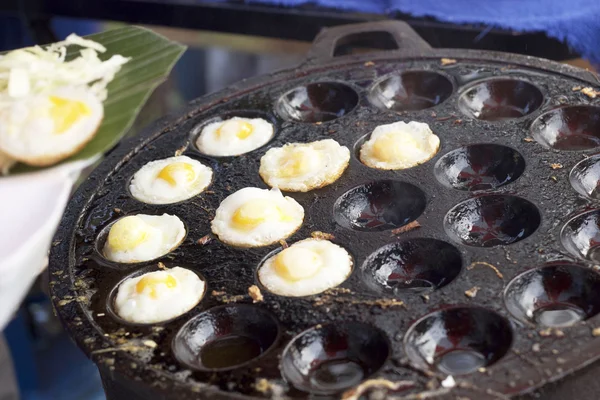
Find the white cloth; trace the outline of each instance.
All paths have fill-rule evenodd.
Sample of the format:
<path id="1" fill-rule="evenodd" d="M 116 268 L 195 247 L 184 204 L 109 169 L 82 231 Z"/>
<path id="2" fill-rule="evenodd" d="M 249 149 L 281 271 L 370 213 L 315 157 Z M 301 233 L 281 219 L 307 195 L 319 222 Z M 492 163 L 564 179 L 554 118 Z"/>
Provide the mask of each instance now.
<path id="1" fill-rule="evenodd" d="M 55 231 L 58 225 L 70 195 L 71 190 L 82 169 L 94 162 L 95 158 L 65 164 L 33 173 L 0 177 L 0 305 L 0 331 L 4 328 L 13 313 L 20 304 L 37 275 L 46 267 L 48 251 Z"/>

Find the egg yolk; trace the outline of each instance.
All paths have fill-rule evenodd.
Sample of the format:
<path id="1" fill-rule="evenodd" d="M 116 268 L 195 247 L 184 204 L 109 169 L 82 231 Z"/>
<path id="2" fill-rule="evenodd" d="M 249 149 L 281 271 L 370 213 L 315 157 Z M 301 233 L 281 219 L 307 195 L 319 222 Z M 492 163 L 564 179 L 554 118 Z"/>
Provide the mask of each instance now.
<path id="1" fill-rule="evenodd" d="M 148 233 L 147 224 L 140 218 L 136 216 L 128 216 L 118 220 L 110 229 L 107 240 L 110 248 L 115 251 L 125 251 L 132 250 L 148 238 Z"/>
<path id="2" fill-rule="evenodd" d="M 263 223 L 269 221 L 286 221 L 290 218 L 286 216 L 277 205 L 269 201 L 262 199 L 255 199 L 244 204 L 235 211 L 233 215 L 232 220 L 237 227 L 244 230 L 251 230 Z"/>
<path id="3" fill-rule="evenodd" d="M 151 275 L 146 276 L 139 280 L 136 285 L 136 289 L 137 293 L 142 294 L 148 287 L 150 290 L 150 296 L 153 298 L 157 298 L 157 286 L 162 284 L 163 285 L 170 289 L 177 287 L 177 281 L 172 275 L 168 274 L 164 277 L 159 277 Z"/>
<path id="4" fill-rule="evenodd" d="M 279 166 L 278 176 L 284 178 L 289 178 L 301 176 L 309 172 L 312 168 L 311 158 L 307 151 L 297 149 L 294 151 L 288 151 L 282 159 Z"/>
<path id="5" fill-rule="evenodd" d="M 221 125 L 216 131 L 217 136 L 227 138 L 234 136 L 242 140 L 246 139 L 252 134 L 253 130 L 253 126 L 249 122 L 237 120 L 228 120 L 221 124 Z"/>
<path id="6" fill-rule="evenodd" d="M 68 131 L 80 118 L 91 115 L 91 109 L 83 102 L 55 96 L 48 96 L 51 104 L 50 111 L 50 115 L 54 123 L 54 132 L 58 134 Z"/>
<path id="7" fill-rule="evenodd" d="M 193 166 L 187 163 L 183 162 L 175 162 L 163 167 L 157 176 L 157 178 L 164 180 L 172 186 L 176 186 L 177 183 L 175 177 L 176 174 L 181 173 L 184 177 L 187 182 L 193 182 L 196 176 Z"/>
<path id="8" fill-rule="evenodd" d="M 419 150 L 423 150 L 419 144 L 409 133 L 403 132 L 393 132 L 379 137 L 375 142 L 373 148 L 374 155 L 380 160 L 385 161 L 393 161 L 412 157 L 411 154 L 415 149 Z"/>
<path id="9" fill-rule="evenodd" d="M 281 277 L 289 281 L 297 281 L 314 276 L 322 266 L 323 262 L 321 256 L 316 252 L 307 248 L 290 246 L 289 248 L 283 250 L 275 257 L 274 264 L 275 272 Z"/>

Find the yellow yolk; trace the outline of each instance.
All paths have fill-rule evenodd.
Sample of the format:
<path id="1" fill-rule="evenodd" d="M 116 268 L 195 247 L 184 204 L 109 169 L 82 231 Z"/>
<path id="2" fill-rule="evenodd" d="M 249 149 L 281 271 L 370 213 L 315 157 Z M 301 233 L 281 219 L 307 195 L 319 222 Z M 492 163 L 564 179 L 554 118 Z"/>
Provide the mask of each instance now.
<path id="1" fill-rule="evenodd" d="M 157 178 L 164 180 L 172 186 L 176 186 L 177 183 L 174 176 L 176 173 L 181 172 L 185 174 L 185 180 L 188 182 L 193 182 L 196 176 L 193 166 L 187 163 L 181 162 L 175 162 L 166 166 L 161 170 L 157 176 Z"/>
<path id="2" fill-rule="evenodd" d="M 245 139 L 251 135 L 253 131 L 253 126 L 249 123 L 245 121 L 234 120 L 230 120 L 223 123 L 216 131 L 217 136 L 221 137 L 222 136 L 228 137 L 234 135 L 241 139 Z"/>
<path id="3" fill-rule="evenodd" d="M 420 148 L 419 144 L 409 134 L 402 132 L 390 133 L 378 138 L 375 142 L 373 148 L 374 154 L 380 161 L 392 161 L 404 159 L 408 153 L 409 155 L 411 150 Z"/>
<path id="4" fill-rule="evenodd" d="M 305 248 L 292 246 L 281 251 L 276 257 L 274 261 L 274 267 L 277 274 L 281 277 L 289 281 L 296 281 L 312 277 L 314 275 L 318 272 L 322 265 L 322 260 L 319 254 L 312 250 Z"/>
<path id="5" fill-rule="evenodd" d="M 156 277 L 151 275 L 141 278 L 136 285 L 136 291 L 140 294 L 144 292 L 146 288 L 150 288 L 150 296 L 153 298 L 157 298 L 157 285 L 164 284 L 167 288 L 171 289 L 177 286 L 177 281 L 172 275 L 168 274 L 163 278 Z"/>
<path id="6" fill-rule="evenodd" d="M 307 173 L 311 170 L 310 156 L 304 151 L 296 149 L 294 152 L 294 150 L 287 152 L 285 156 L 280 163 L 280 167 L 278 171 L 278 176 L 284 178 L 290 178 L 294 177 L 301 176 Z"/>
<path id="7" fill-rule="evenodd" d="M 142 219 L 136 216 L 127 216 L 117 221 L 110 229 L 108 236 L 108 246 L 114 251 L 127 251 L 133 249 L 146 240 L 148 236 L 147 225 Z"/>
<path id="8" fill-rule="evenodd" d="M 237 209 L 232 216 L 232 220 L 238 228 L 246 230 L 251 230 L 263 223 L 267 221 L 286 221 L 290 218 L 283 214 L 277 205 L 266 200 L 256 199 L 247 202 Z"/>
<path id="9" fill-rule="evenodd" d="M 53 96 L 48 96 L 51 103 L 50 111 L 50 115 L 54 123 L 55 128 L 54 132 L 58 134 L 64 133 L 68 130 L 82 117 L 91 115 L 91 110 L 84 102 Z"/>

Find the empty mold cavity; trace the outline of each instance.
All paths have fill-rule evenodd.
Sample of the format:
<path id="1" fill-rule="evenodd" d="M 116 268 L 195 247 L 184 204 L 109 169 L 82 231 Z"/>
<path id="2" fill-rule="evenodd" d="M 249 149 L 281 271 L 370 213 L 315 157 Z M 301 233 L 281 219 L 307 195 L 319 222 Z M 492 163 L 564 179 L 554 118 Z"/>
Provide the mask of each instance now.
<path id="1" fill-rule="evenodd" d="M 527 271 L 514 278 L 508 285 L 505 291 L 505 303 L 510 313 L 519 320 L 547 327 L 566 327 L 596 315 L 600 310 L 600 275 L 594 270 L 573 264 L 567 263 L 556 263 Z"/>
<path id="2" fill-rule="evenodd" d="M 471 373 L 496 362 L 506 354 L 512 343 L 513 336 L 510 324 L 505 318 L 494 312 L 483 308 L 475 307 L 451 307 L 431 313 L 422 318 L 410 327 L 404 338 L 404 342 L 406 353 L 412 363 L 423 369 L 434 369 L 449 375 L 462 375 Z"/>
<path id="3" fill-rule="evenodd" d="M 595 155 L 580 161 L 572 170 L 569 177 L 572 187 L 580 194 L 585 197 L 593 199 L 600 200 L 600 155 Z"/>
<path id="4" fill-rule="evenodd" d="M 426 198 L 422 190 L 415 186 L 406 182 L 387 180 L 382 180 L 369 183 L 355 187 L 344 194 L 337 200 L 334 206 L 334 218 L 339 225 L 351 229 L 363 231 L 382 231 L 400 227 L 418 218 L 426 208 Z"/>
<path id="5" fill-rule="evenodd" d="M 283 119 L 300 122 L 323 122 L 336 119 L 350 112 L 357 106 L 359 99 L 357 92 L 351 86 L 336 82 L 321 82 L 319 83 L 312 83 L 298 87 L 284 94 L 278 101 L 276 107 L 278 112 Z"/>
<path id="6" fill-rule="evenodd" d="M 554 109 L 547 112 L 538 117 L 533 123 L 530 129 L 532 137 L 539 143 L 546 147 L 561 150 L 579 151 L 593 149 L 600 147 L 600 107 L 580 105 L 581 106 L 567 106 Z"/>
<path id="7" fill-rule="evenodd" d="M 446 186 L 461 190 L 475 191 L 493 189 L 509 183 L 519 178 L 525 169 L 525 161 L 521 154 L 515 150 L 507 146 L 492 144 L 474 144 L 451 151 L 442 157 L 436 164 L 434 170 L 435 175 L 439 182 Z"/>
<path id="8" fill-rule="evenodd" d="M 316 326 L 301 333 L 288 344 L 283 353 L 280 366 L 283 377 L 292 385 L 300 390 L 319 395 L 326 395 L 340 392 L 357 385 L 381 368 L 390 354 L 390 343 L 384 333 L 370 325 L 358 322 L 345 322 Z"/>
<path id="9" fill-rule="evenodd" d="M 184 311 L 177 315 L 165 320 L 149 323 L 139 323 L 129 321 L 123 318 L 118 314 L 115 302 L 120 286 L 129 279 L 136 278 L 144 274 L 158 271 L 160 270 L 157 265 L 153 265 L 142 268 L 128 275 L 124 278 L 115 286 L 112 289 L 107 297 L 106 308 L 109 315 L 123 325 L 135 326 L 139 326 L 160 324 L 164 324 L 174 320 L 187 313 L 199 303 L 201 302 L 205 295 L 207 286 L 206 280 L 202 275 L 190 268 L 184 265 L 174 264 L 168 264 L 169 268 L 178 266 L 196 274 L 204 284 L 204 291 L 196 304 L 189 309 Z M 173 309 L 173 305 L 163 301 L 161 305 L 157 304 L 156 298 L 152 303 L 148 305 L 147 310 L 152 309 Z M 162 282 L 154 282 L 159 284 Z"/>
<path id="10" fill-rule="evenodd" d="M 565 248 L 573 255 L 578 258 L 596 263 L 600 263 L 600 210 L 596 209 L 579 215 L 568 221 L 561 231 L 561 240 Z"/>
<path id="11" fill-rule="evenodd" d="M 537 207 L 527 200 L 519 197 L 508 195 L 486 195 L 467 200 L 452 208 L 446 215 L 444 221 L 444 227 L 448 235 L 457 241 L 467 245 L 479 247 L 491 247 L 511 244 L 527 238 L 537 229 L 541 221 L 541 217 Z"/>
<path id="12" fill-rule="evenodd" d="M 363 264 L 361 269 L 364 281 L 374 291 L 390 295 L 396 295 L 407 292 L 425 292 L 433 291 L 446 285 L 458 276 L 462 267 L 462 259 L 459 251 L 453 246 L 441 240 L 425 238 L 417 238 L 389 244 L 378 249 L 367 258 Z"/>
<path id="13" fill-rule="evenodd" d="M 179 361 L 190 368 L 199 370 L 220 371 L 241 367 L 259 358 L 275 344 L 279 336 L 279 325 L 274 316 L 262 308 L 249 305 L 226 305 L 213 308 L 198 315 L 186 323 L 179 331 L 173 340 L 172 346 L 174 354 Z"/>
<path id="14" fill-rule="evenodd" d="M 459 109 L 466 115 L 476 119 L 492 121 L 511 119 L 519 118 L 532 113 L 542 105 L 544 96 L 540 90 L 532 84 L 526 81 L 510 79 L 491 79 L 479 83 L 467 89 L 460 97 L 458 101 Z"/>
<path id="15" fill-rule="evenodd" d="M 453 84 L 448 78 L 441 74 L 428 71 L 408 71 L 386 77 L 373 85 L 368 95 L 370 102 L 379 108 L 397 111 L 412 111 L 426 109 L 439 104 L 446 100 L 453 93 Z"/>

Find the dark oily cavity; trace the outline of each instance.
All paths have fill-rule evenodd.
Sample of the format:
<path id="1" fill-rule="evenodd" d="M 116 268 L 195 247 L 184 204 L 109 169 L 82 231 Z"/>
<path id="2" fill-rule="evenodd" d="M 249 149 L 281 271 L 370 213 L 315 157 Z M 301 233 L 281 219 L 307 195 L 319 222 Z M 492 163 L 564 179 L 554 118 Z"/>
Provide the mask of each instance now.
<path id="1" fill-rule="evenodd" d="M 570 326 L 580 321 L 595 316 L 600 310 L 600 274 L 593 270 L 577 264 L 553 263 L 524 272 L 513 279 L 508 285 L 504 295 L 507 308 L 515 318 L 544 327 L 560 328 Z"/>

